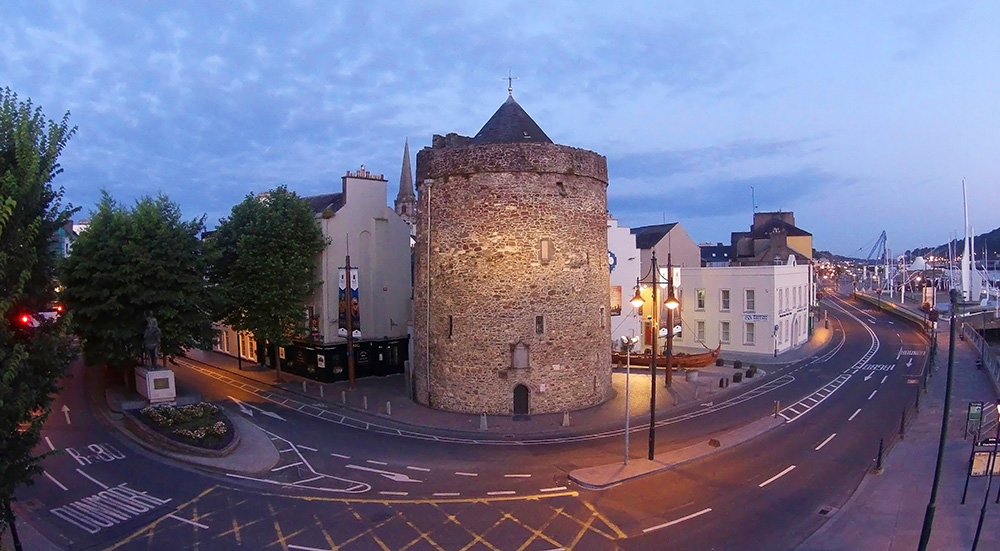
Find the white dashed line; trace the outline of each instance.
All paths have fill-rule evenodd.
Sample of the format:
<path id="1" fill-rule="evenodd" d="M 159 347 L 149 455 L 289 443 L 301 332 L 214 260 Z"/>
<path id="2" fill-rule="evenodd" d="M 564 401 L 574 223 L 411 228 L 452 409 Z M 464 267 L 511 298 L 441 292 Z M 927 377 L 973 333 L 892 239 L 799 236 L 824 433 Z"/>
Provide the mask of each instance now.
<path id="1" fill-rule="evenodd" d="M 302 462 L 296 462 L 290 464 L 279 467 L 278 467 L 271 469 L 271 472 L 275 472 L 283 470 L 288 468 L 297 466 L 302 465 Z"/>
<path id="2" fill-rule="evenodd" d="M 886 382 L 888 375 L 884 376 L 880 383 L 880 384 L 884 384 Z"/>
<path id="3" fill-rule="evenodd" d="M 507 478 L 530 478 L 532 474 L 505 474 L 504 477 Z"/>
<path id="4" fill-rule="evenodd" d="M 414 466 L 407 466 L 406 469 L 423 472 L 430 472 L 429 468 L 418 467 Z"/>
<path id="5" fill-rule="evenodd" d="M 336 457 L 347 460 L 352 458 L 349 456 L 336 453 L 332 453 L 329 455 Z"/>
<path id="6" fill-rule="evenodd" d="M 407 496 L 409 492 L 393 491 L 380 491 L 379 493 L 380 495 L 401 496 Z"/>
<path id="7" fill-rule="evenodd" d="M 82 471 L 81 469 L 77 468 L 76 471 L 83 476 L 96 484 L 104 489 L 108 489 L 109 487 L 103 483 L 99 481 Z"/>
<path id="8" fill-rule="evenodd" d="M 55 448 L 52 443 L 48 436 L 45 436 L 44 438 L 51 451 L 55 451 Z"/>
<path id="9" fill-rule="evenodd" d="M 66 491 L 69 489 L 53 477 L 47 472 L 43 471 L 43 474 L 54 483 L 63 490 Z"/>
<path id="10" fill-rule="evenodd" d="M 383 466 L 389 465 L 388 464 L 388 463 L 380 461 L 372 460 L 368 459 L 370 460 L 366 460 L 367 463 L 372 464 Z"/>
<path id="11" fill-rule="evenodd" d="M 439 493 L 435 493 L 431 495 L 434 497 L 455 497 L 460 496 L 460 493 L 456 492 L 441 492 Z"/>
<path id="12" fill-rule="evenodd" d="M 870 400 L 876 395 L 877 391 L 877 388 L 875 391 L 874 389 L 870 395 L 869 394 L 868 400 Z"/>
<path id="13" fill-rule="evenodd" d="M 648 528 L 642 530 L 645 534 L 653 531 L 667 527 L 683 522 L 702 515 L 712 511 L 711 507 L 703 510 L 672 521 Z"/>
<path id="14" fill-rule="evenodd" d="M 167 515 L 165 515 L 176 520 L 198 527 L 204 529 L 208 529 L 209 526 L 183 518 L 172 513 Z"/>
<path id="15" fill-rule="evenodd" d="M 299 449 L 315 452 L 319 451 L 315 448 L 310 447 L 302 445 L 295 446 Z"/>
<path id="16" fill-rule="evenodd" d="M 851 421 L 861 412 L 861 409 L 859 408 L 850 416 L 848 420 Z"/>
<path id="17" fill-rule="evenodd" d="M 815 452 L 821 449 L 822 448 L 833 439 L 836 435 L 836 433 L 833 433 L 815 448 Z"/>
<path id="18" fill-rule="evenodd" d="M 554 492 L 558 491 L 562 491 L 567 489 L 564 485 L 559 487 L 545 488 L 538 490 L 542 493 Z"/>
<path id="19" fill-rule="evenodd" d="M 796 468 L 795 465 L 792 465 L 787 468 L 769 479 L 758 485 L 762 488 L 765 486 L 776 480 Z"/>
<path id="20" fill-rule="evenodd" d="M 491 492 L 487 492 L 488 497 L 489 496 L 509 495 L 513 495 L 517 492 L 513 491 L 495 491 Z"/>
<path id="21" fill-rule="evenodd" d="M 459 472 L 455 472 L 455 475 L 461 476 L 474 477 L 478 476 L 478 474 L 477 473 Z"/>

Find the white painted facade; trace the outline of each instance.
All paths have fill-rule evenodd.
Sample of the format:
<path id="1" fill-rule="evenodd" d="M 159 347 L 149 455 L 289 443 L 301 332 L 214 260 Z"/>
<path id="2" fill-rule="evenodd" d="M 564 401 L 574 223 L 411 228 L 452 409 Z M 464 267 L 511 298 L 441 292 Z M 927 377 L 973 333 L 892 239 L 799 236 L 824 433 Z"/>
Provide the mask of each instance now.
<path id="1" fill-rule="evenodd" d="M 411 313 L 412 284 L 411 277 L 410 229 L 407 224 L 387 203 L 387 183 L 383 176 L 370 173 L 362 167 L 359 171 L 349 172 L 342 178 L 342 206 L 333 212 L 317 213 L 317 220 L 329 244 L 321 255 L 319 276 L 323 283 L 309 304 L 319 321 L 320 340 L 325 343 L 345 342 L 345 337 L 338 336 L 339 268 L 344 267 L 348 250 L 352 268 L 358 268 L 361 340 L 385 339 L 406 337 Z"/>
<path id="2" fill-rule="evenodd" d="M 778 355 L 801 346 L 809 339 L 809 308 L 814 294 L 809 265 L 795 265 L 792 259 L 788 265 L 681 268 L 678 293 L 681 301 L 680 313 L 682 330 L 680 336 L 674 338 L 675 348 L 691 352 L 700 352 L 722 344 L 723 354 L 727 351 Z"/>
<path id="3" fill-rule="evenodd" d="M 634 336 L 640 334 L 641 322 L 636 311 L 629 302 L 634 295 L 636 278 L 640 275 L 640 252 L 636 245 L 635 237 L 628 227 L 620 227 L 617 220 L 608 218 L 608 239 L 611 294 L 611 309 L 610 318 L 611 336 L 614 350 L 618 350 L 621 336 Z"/>

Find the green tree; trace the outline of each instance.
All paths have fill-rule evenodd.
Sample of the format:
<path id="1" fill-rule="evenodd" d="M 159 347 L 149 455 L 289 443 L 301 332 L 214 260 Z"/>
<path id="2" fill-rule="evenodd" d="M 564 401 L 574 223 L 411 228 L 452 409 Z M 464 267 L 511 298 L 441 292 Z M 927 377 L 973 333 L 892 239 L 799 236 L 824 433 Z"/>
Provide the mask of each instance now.
<path id="1" fill-rule="evenodd" d="M 0 89 L 0 472 L 0 527 L 5 524 L 11 528 L 16 547 L 20 549 L 10 505 L 17 487 L 32 482 L 32 478 L 41 472 L 40 457 L 31 454 L 37 445 L 59 381 L 72 357 L 72 350 L 65 329 L 66 319 L 50 320 L 37 314 L 48 309 L 55 298 L 54 268 L 57 259 L 50 240 L 57 229 L 67 223 L 75 210 L 61 207 L 62 190 L 53 190 L 51 182 L 61 171 L 57 158 L 76 129 L 68 126 L 68 112 L 59 123 L 45 119 L 40 108 L 19 100 L 9 88 Z"/>
<path id="2" fill-rule="evenodd" d="M 73 314 L 73 331 L 80 337 L 87 365 L 105 365 L 122 371 L 126 381 L 141 357 L 147 314 L 155 315 L 161 333 L 160 353 L 163 357 L 181 355 L 186 348 L 211 346 L 215 337 L 212 320 L 214 294 L 208 286 L 207 276 L 211 260 L 200 237 L 204 231 L 204 217 L 183 222 L 179 207 L 165 196 L 143 197 L 130 209 L 118 204 L 105 190 L 88 228 L 79 235 L 62 269 L 63 299 Z"/>
<path id="3" fill-rule="evenodd" d="M 308 203 L 283 186 L 259 196 L 251 194 L 233 208 L 229 218 L 221 220 L 213 239 L 219 255 L 215 267 L 213 280 L 218 286 L 223 301 L 217 317 L 235 330 L 252 332 L 259 344 L 266 342 L 279 346 L 289 345 L 291 339 L 305 333 L 303 305 L 321 283 L 316 277 L 317 259 L 327 243 Z"/>

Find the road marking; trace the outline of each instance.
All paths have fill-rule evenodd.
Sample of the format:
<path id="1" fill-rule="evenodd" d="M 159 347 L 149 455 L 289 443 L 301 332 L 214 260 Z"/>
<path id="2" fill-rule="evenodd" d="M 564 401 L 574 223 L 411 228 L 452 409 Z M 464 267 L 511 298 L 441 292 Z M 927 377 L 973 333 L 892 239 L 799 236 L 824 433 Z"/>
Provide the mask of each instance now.
<path id="1" fill-rule="evenodd" d="M 462 476 L 475 477 L 479 475 L 477 473 L 459 472 L 455 472 L 455 475 Z"/>
<path id="2" fill-rule="evenodd" d="M 859 408 L 850 416 L 848 420 L 851 421 L 861 412 L 861 409 Z"/>
<path id="3" fill-rule="evenodd" d="M 69 489 L 53 477 L 47 471 L 43 471 L 43 474 L 59 487 L 63 490 L 66 491 Z"/>
<path id="4" fill-rule="evenodd" d="M 689 520 L 707 513 L 712 511 L 711 507 L 706 509 L 669 522 L 664 523 L 659 525 L 644 529 L 643 528 L 643 533 L 647 533 L 683 522 Z"/>
<path id="5" fill-rule="evenodd" d="M 86 478 L 93 482 L 104 489 L 108 489 L 109 487 L 103 483 L 99 481 L 82 471 L 81 469 L 77 468 L 76 471 Z"/>
<path id="6" fill-rule="evenodd" d="M 55 448 L 52 443 L 48 436 L 45 436 L 44 438 L 51 451 L 55 451 Z"/>
<path id="7" fill-rule="evenodd" d="M 307 479 L 301 480 L 294 483 L 294 485 L 302 484 L 314 481 L 320 479 L 324 478 L 325 475 L 320 475 Z"/>
<path id="8" fill-rule="evenodd" d="M 495 491 L 491 492 L 487 492 L 487 495 L 490 496 L 509 495 L 512 495 L 516 493 L 515 491 Z"/>
<path id="9" fill-rule="evenodd" d="M 176 520 L 198 527 L 204 529 L 208 529 L 209 526 L 190 520 L 183 518 L 172 513 L 167 515 L 165 515 Z"/>
<path id="10" fill-rule="evenodd" d="M 564 486 L 558 486 L 560 487 L 556 487 L 540 489 L 539 492 L 543 493 L 559 491 L 562 491 L 568 489 Z"/>
<path id="11" fill-rule="evenodd" d="M 507 478 L 530 478 L 532 474 L 505 474 L 504 477 Z"/>
<path id="12" fill-rule="evenodd" d="M 63 506 L 50 509 L 49 512 L 67 522 L 91 534 L 95 534 L 103 529 L 112 527 L 171 501 L 171 499 L 161 499 L 133 489 L 122 483 L 115 487 L 101 491 L 96 494 L 83 498 Z"/>
<path id="13" fill-rule="evenodd" d="M 874 389 L 870 395 L 869 394 L 868 400 L 870 400 L 876 395 L 877 391 L 877 388 L 875 391 Z"/>
<path id="14" fill-rule="evenodd" d="M 67 405 L 63 405 L 61 409 L 62 412 L 64 413 L 67 425 L 71 425 L 70 413 L 70 409 Z"/>
<path id="15" fill-rule="evenodd" d="M 367 463 L 372 464 L 383 466 L 389 465 L 387 464 L 389 463 L 380 461 L 372 460 L 368 459 L 370 460 L 366 460 Z"/>
<path id="16" fill-rule="evenodd" d="M 381 494 L 379 495 L 401 496 L 407 496 L 409 492 L 395 491 L 381 491 L 377 493 Z"/>
<path id="17" fill-rule="evenodd" d="M 397 473 L 389 471 L 380 470 L 363 466 L 348 464 L 346 468 L 370 472 L 380 475 L 396 482 L 414 482 L 418 483 L 424 481 L 410 478 L 408 475 L 401 473 Z"/>
<path id="18" fill-rule="evenodd" d="M 328 549 L 324 549 L 297 545 L 291 544 L 287 544 L 288 549 L 291 549 L 303 551 L 331 551 Z"/>
<path id="19" fill-rule="evenodd" d="M 332 453 L 329 455 L 336 457 L 346 460 L 352 458 L 349 456 L 336 453 Z"/>
<path id="20" fill-rule="evenodd" d="M 429 468 L 418 467 L 414 466 L 407 466 L 406 469 L 423 472 L 430 472 Z"/>
<path id="21" fill-rule="evenodd" d="M 279 467 L 278 467 L 271 469 L 271 472 L 275 472 L 283 470 L 287 468 L 293 467 L 297 466 L 302 465 L 302 462 L 297 462 L 289 464 Z"/>
<path id="22" fill-rule="evenodd" d="M 863 380 L 866 382 L 870 380 L 873 377 L 874 373 L 875 372 L 869 372 L 864 378 Z"/>
<path id="23" fill-rule="evenodd" d="M 440 493 L 435 493 L 431 495 L 434 497 L 455 497 L 460 496 L 460 493 L 456 492 L 438 492 Z"/>
<path id="24" fill-rule="evenodd" d="M 884 384 L 886 382 L 888 375 L 884 376 L 880 383 L 880 384 Z"/>
<path id="25" fill-rule="evenodd" d="M 796 468 L 796 465 L 792 465 L 787 468 L 769 479 L 758 485 L 762 488 L 765 486 L 776 480 Z"/>
<path id="26" fill-rule="evenodd" d="M 310 447 L 302 445 L 296 445 L 297 449 L 302 449 L 314 452 L 315 452 L 319 451 L 315 448 Z"/>
<path id="27" fill-rule="evenodd" d="M 815 451 L 819 451 L 822 448 L 836 436 L 836 433 L 833 433 L 815 448 Z"/>
<path id="28" fill-rule="evenodd" d="M 250 403 L 245 403 L 231 396 L 227 397 L 237 403 L 242 413 L 253 416 L 253 412 L 246 409 L 246 407 L 252 408 L 263 415 L 265 415 L 281 421 L 286 421 L 284 418 L 277 414 L 263 409 Z"/>

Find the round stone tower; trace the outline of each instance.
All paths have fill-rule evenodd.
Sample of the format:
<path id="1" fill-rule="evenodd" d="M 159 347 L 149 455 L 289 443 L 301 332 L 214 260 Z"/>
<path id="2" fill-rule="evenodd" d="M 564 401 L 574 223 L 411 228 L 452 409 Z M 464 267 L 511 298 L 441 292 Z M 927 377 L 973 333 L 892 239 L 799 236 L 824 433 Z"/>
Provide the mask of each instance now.
<path id="1" fill-rule="evenodd" d="M 511 96 L 473 138 L 458 135 L 434 136 L 432 146 L 417 153 L 418 200 L 414 283 L 412 380 L 417 401 L 438 409 L 470 413 L 527 415 L 580 409 L 606 401 L 611 395 L 611 355 L 607 229 L 607 166 L 605 157 L 590 151 L 554 144 Z"/>

